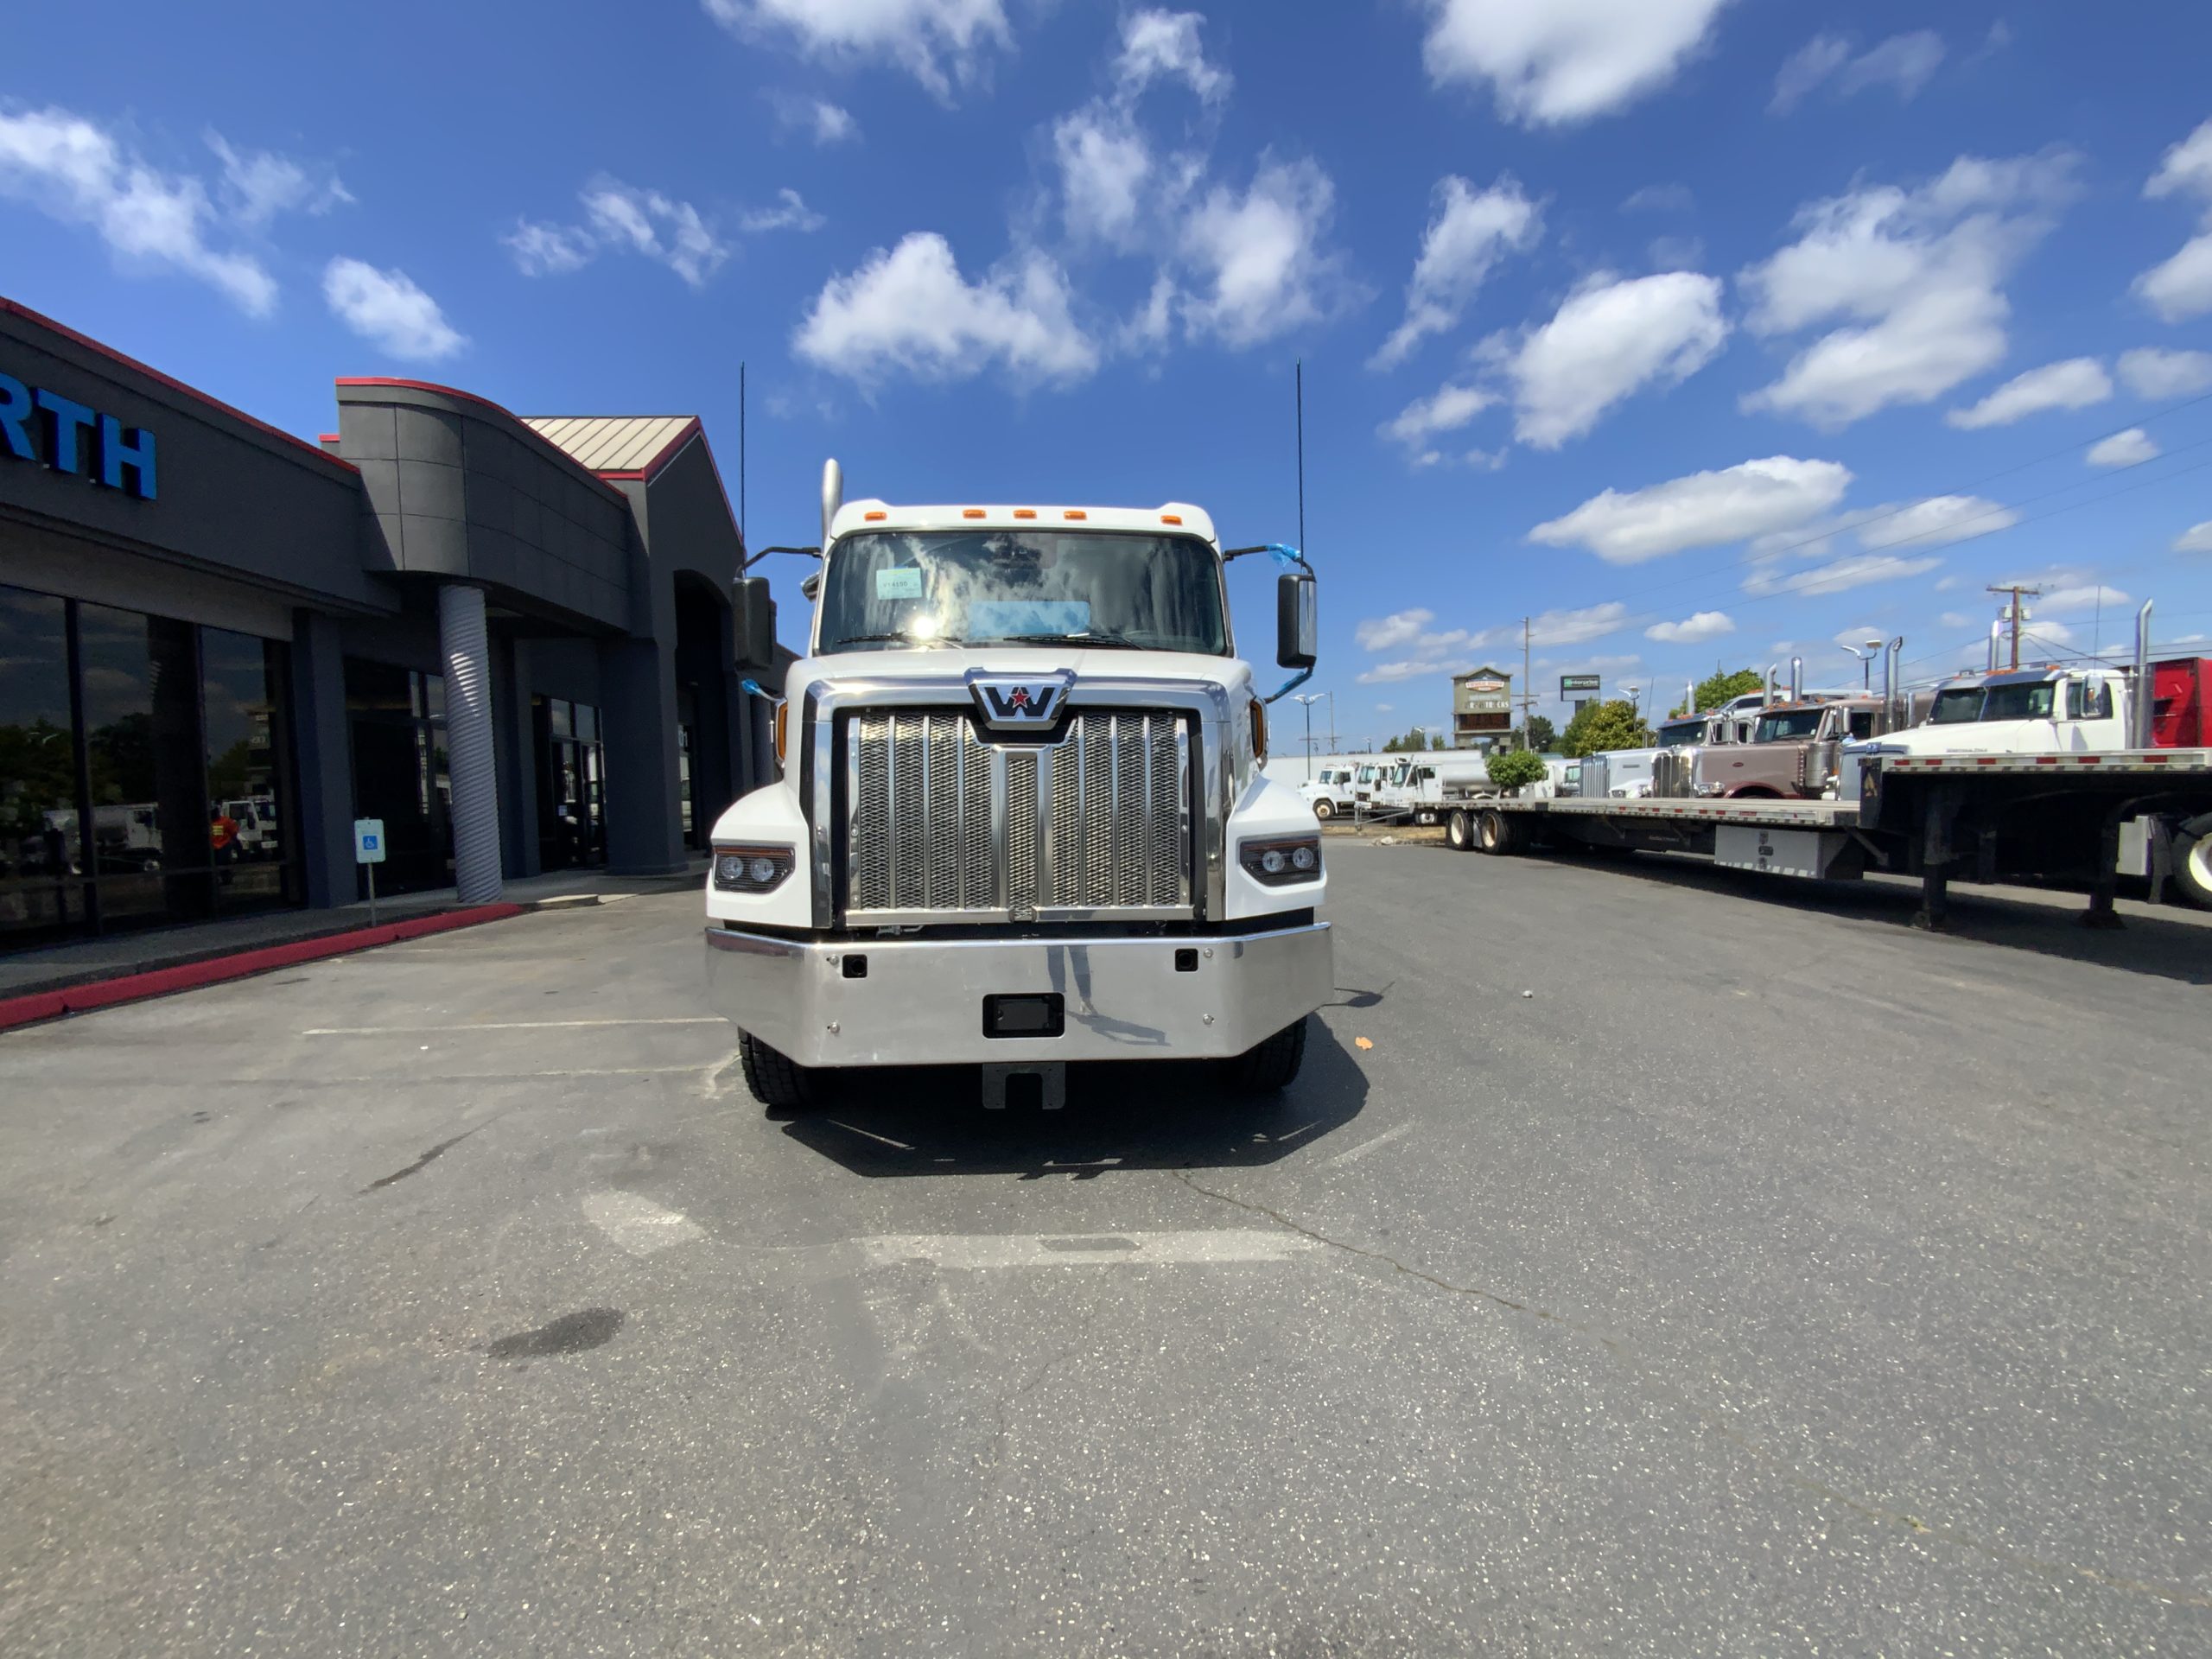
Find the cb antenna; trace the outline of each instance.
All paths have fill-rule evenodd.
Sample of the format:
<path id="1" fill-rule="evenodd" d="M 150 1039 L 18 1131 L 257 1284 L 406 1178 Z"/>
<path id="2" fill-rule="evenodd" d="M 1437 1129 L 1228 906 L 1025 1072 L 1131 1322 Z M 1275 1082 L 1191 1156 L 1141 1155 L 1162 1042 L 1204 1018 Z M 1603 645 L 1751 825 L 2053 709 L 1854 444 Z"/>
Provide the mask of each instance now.
<path id="1" fill-rule="evenodd" d="M 1296 434 L 1296 466 L 1299 550 L 1302 555 L 1306 549 L 1305 499 L 1303 476 L 1302 360 L 1302 357 L 1294 362 L 1294 400 Z"/>

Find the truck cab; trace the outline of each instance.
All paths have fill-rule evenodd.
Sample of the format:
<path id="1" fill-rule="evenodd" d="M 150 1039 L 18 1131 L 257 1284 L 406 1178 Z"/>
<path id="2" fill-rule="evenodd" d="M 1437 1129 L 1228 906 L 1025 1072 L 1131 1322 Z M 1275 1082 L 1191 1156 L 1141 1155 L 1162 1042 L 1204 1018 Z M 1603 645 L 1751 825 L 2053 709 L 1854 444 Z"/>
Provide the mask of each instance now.
<path id="1" fill-rule="evenodd" d="M 1699 750 L 1694 764 L 1694 791 L 1698 796 L 1734 798 L 1816 798 L 1833 792 L 1836 786 L 1837 757 L 1844 742 L 1874 737 L 1883 724 L 1882 702 L 1878 696 L 1853 696 L 1778 702 L 1769 706 L 1758 715 L 1749 743 L 1734 743 Z"/>
<path id="2" fill-rule="evenodd" d="M 1208 515 L 1187 503 L 1140 508 L 1002 504 L 900 506 L 875 499 L 842 503 L 834 462 L 825 474 L 823 543 L 807 655 L 790 666 L 774 723 L 782 777 L 737 800 L 715 824 L 704 937 L 710 993 L 738 1028 L 747 1081 L 771 1109 L 799 1110 L 844 1071 L 885 1065 L 980 1065 L 986 1105 L 1004 1105 L 1008 1090 L 1058 1105 L 1069 1060 L 1217 1058 L 1244 1089 L 1276 1090 L 1296 1075 L 1308 1015 L 1333 995 L 1325 867 L 1314 814 L 1294 787 L 1266 779 L 1267 709 L 1230 628 L 1222 550 Z M 1277 661 L 1306 671 L 1313 663 L 1313 580 L 1294 550 L 1246 549 L 1277 556 Z M 758 656 L 766 582 L 739 582 L 739 617 Z"/>
<path id="3" fill-rule="evenodd" d="M 1352 769 L 1347 766 L 1325 766 L 1316 771 L 1313 778 L 1297 785 L 1299 794 L 1309 803 L 1316 817 L 1325 821 L 1353 809 Z"/>

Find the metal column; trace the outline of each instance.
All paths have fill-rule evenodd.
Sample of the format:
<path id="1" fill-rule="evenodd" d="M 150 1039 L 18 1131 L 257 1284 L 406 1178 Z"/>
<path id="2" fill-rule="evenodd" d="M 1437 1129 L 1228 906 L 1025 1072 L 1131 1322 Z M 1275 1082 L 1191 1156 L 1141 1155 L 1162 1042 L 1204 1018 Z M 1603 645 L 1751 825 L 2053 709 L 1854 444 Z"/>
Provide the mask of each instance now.
<path id="1" fill-rule="evenodd" d="M 458 583 L 442 586 L 437 597 L 442 652 L 443 658 L 453 831 L 458 896 L 465 905 L 495 902 L 502 896 L 502 864 L 496 762 L 491 697 L 491 677 L 484 597 L 480 589 Z"/>

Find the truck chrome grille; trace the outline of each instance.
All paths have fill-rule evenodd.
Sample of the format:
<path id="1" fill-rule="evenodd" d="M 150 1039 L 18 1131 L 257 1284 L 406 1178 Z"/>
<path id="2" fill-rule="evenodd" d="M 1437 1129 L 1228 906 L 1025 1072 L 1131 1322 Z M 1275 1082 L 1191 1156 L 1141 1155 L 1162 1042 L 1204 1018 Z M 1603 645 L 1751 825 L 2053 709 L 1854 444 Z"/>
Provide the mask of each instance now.
<path id="1" fill-rule="evenodd" d="M 895 710 L 856 713 L 843 723 L 845 913 L 853 918 L 956 914 L 982 920 L 1071 911 L 1189 915 L 1192 906 L 1192 766 L 1185 725 L 1172 713 L 1083 711 L 1071 717 L 1059 742 L 1049 745 L 986 743 L 965 710 Z"/>

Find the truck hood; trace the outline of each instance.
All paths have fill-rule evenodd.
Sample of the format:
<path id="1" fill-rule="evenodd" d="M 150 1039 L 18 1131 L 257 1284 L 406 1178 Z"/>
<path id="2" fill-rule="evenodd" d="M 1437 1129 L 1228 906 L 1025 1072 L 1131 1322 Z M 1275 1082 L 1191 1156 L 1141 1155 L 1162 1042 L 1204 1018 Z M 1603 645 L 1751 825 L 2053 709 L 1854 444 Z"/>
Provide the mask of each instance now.
<path id="1" fill-rule="evenodd" d="M 1240 659 L 1205 654 L 1110 649 L 1009 646 L 1001 647 L 845 652 L 799 659 L 785 671 L 786 694 L 797 696 L 808 683 L 865 680 L 958 680 L 970 670 L 1011 676 L 1039 675 L 1071 669 L 1080 681 L 1103 679 L 1200 682 L 1218 687 L 1233 697 L 1252 696 L 1252 667 Z"/>
<path id="2" fill-rule="evenodd" d="M 1942 726 L 1917 726 L 1849 745 L 1849 752 L 1856 753 L 1871 752 L 1918 756 L 1975 753 L 2049 753 L 2062 749 L 2053 720 L 2031 720 L 1961 722 Z"/>

